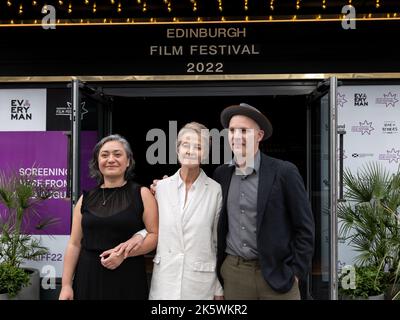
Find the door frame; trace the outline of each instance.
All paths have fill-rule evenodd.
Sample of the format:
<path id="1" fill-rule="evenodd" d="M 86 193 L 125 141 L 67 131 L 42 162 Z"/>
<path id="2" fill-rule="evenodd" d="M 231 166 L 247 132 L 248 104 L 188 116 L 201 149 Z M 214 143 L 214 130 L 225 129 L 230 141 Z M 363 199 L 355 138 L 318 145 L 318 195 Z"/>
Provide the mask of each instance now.
<path id="1" fill-rule="evenodd" d="M 335 75 L 329 78 L 330 89 L 329 87 L 330 132 L 329 136 L 330 144 L 330 300 L 337 300 L 338 298 L 337 264 L 338 260 L 338 241 L 337 226 L 338 222 L 337 217 L 337 210 L 338 198 L 337 194 L 338 184 L 338 177 L 337 168 L 338 164 L 337 139 L 338 132 L 337 121 L 337 88 L 338 84 Z"/>
<path id="2" fill-rule="evenodd" d="M 87 98 L 92 99 L 100 103 L 101 107 L 99 111 L 99 128 L 97 131 L 103 133 L 100 135 L 106 135 L 110 133 L 112 129 L 112 106 L 109 99 L 98 88 L 92 87 L 88 84 L 81 81 L 74 76 L 71 82 L 71 96 L 72 104 L 71 125 L 72 139 L 70 156 L 72 157 L 71 178 L 71 192 L 72 212 L 75 207 L 81 194 L 80 175 L 81 169 L 80 170 L 81 160 L 80 153 L 81 141 L 80 137 L 81 133 L 81 98 L 83 95 Z"/>
<path id="3" fill-rule="evenodd" d="M 329 215 L 328 226 L 329 246 L 328 244 L 329 283 L 329 299 L 334 300 L 338 300 L 337 283 L 337 263 L 338 259 L 337 250 L 338 246 L 337 225 L 337 191 L 338 187 L 337 178 L 337 166 L 338 162 L 337 143 L 337 104 L 336 102 L 338 82 L 336 77 L 332 76 L 319 83 L 316 89 L 309 97 L 307 112 L 307 174 L 308 172 L 307 187 L 310 201 L 313 205 L 312 194 L 315 190 L 312 184 L 321 179 L 314 179 L 313 172 L 313 167 L 320 168 L 322 174 L 322 166 L 320 167 L 312 161 L 319 161 L 313 157 L 315 148 L 316 148 L 316 154 L 320 154 L 320 160 L 327 153 L 328 158 L 326 177 L 329 183 L 328 204 L 328 211 Z M 321 125 L 316 133 L 320 138 L 318 146 L 313 146 L 313 137 L 312 126 L 317 122 Z M 328 131 L 327 140 L 323 141 L 324 121 Z M 321 227 L 323 224 L 323 209 L 322 205 L 320 209 Z M 317 119 L 314 119 L 313 108 L 319 108 L 319 112 L 316 112 Z M 320 229 L 321 235 L 320 240 L 322 249 L 324 233 Z M 321 252 L 321 271 L 322 269 L 323 255 Z M 321 118 L 321 114 L 326 114 L 326 118 Z M 327 98 L 327 104 L 321 102 Z M 323 194 L 321 184 L 321 197 Z M 318 213 L 313 209 L 314 215 Z M 327 147 L 322 147 L 322 144 Z"/>
<path id="4" fill-rule="evenodd" d="M 111 84 L 107 83 L 102 89 L 105 94 L 136 98 L 141 97 L 160 97 L 209 96 L 260 96 L 281 95 L 306 96 L 311 94 L 318 87 L 319 80 L 297 81 L 284 80 L 286 81 L 279 81 L 239 82 L 232 83 L 230 82 L 223 82 L 216 86 L 205 83 L 196 86 L 192 81 L 184 86 L 179 86 L 175 83 L 167 83 L 150 85 L 149 83 L 137 85 L 136 83 L 127 83 L 123 86 L 120 84 Z M 329 249 L 329 253 L 333 253 L 336 256 L 331 256 L 329 262 L 331 273 L 336 271 L 336 263 L 331 263 L 331 261 L 337 261 L 336 254 L 337 240 L 336 233 L 331 233 L 334 237 L 330 236 Z M 329 166 L 331 171 L 336 170 L 336 161 L 333 157 Z M 311 166 L 310 161 L 307 161 L 307 174 L 309 174 Z M 337 203 L 333 200 L 336 194 L 330 194 L 331 204 Z M 330 210 L 336 218 L 336 208 L 331 206 Z M 330 288 L 330 297 L 335 298 L 334 289 Z M 333 123 L 329 126 L 333 128 L 329 134 L 334 131 L 337 123 Z M 330 98 L 336 100 L 336 90 Z M 330 280 L 330 284 L 334 284 L 336 277 Z M 331 179 L 331 185 L 335 185 L 336 181 Z M 311 191 L 308 187 L 309 199 L 311 195 Z M 333 86 L 336 86 L 336 82 L 330 81 Z M 336 149 L 335 139 L 332 148 Z M 330 154 L 335 158 L 336 152 Z M 336 189 L 331 186 L 331 191 Z M 98 82 L 93 85 L 99 85 Z"/>

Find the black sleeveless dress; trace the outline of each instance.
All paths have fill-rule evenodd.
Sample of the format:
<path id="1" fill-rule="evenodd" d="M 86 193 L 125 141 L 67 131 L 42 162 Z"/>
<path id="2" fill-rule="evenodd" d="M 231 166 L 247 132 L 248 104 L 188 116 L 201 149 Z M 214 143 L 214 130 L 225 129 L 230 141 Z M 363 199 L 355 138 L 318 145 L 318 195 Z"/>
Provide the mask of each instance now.
<path id="1" fill-rule="evenodd" d="M 144 256 L 130 257 L 124 260 L 118 268 L 110 270 L 102 266 L 99 255 L 104 251 L 112 248 L 132 237 L 138 231 L 145 228 L 142 217 L 144 209 L 140 191 L 140 185 L 129 180 L 124 186 L 115 188 L 103 188 L 98 187 L 88 192 L 83 192 L 82 212 L 82 229 L 83 235 L 80 254 L 76 268 L 73 282 L 74 300 L 135 299 L 143 300 L 148 298 L 148 288 Z"/>

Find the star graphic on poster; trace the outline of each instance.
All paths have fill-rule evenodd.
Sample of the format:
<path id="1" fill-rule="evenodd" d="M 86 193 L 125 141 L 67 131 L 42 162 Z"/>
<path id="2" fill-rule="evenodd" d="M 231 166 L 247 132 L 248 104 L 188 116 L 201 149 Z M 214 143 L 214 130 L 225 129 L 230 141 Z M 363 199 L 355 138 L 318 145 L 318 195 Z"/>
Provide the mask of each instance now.
<path id="1" fill-rule="evenodd" d="M 391 161 L 398 163 L 398 162 L 400 159 L 400 150 L 396 150 L 393 148 L 389 151 L 388 149 L 387 151 L 387 155 L 389 159 L 389 163 L 393 162 Z"/>
<path id="2" fill-rule="evenodd" d="M 395 103 L 399 101 L 396 97 L 397 94 L 392 94 L 390 91 L 388 94 L 384 94 L 384 103 L 386 106 L 387 107 L 391 105 L 393 107 L 395 107 Z"/>
<path id="3" fill-rule="evenodd" d="M 371 131 L 375 130 L 374 129 L 372 126 L 372 122 L 368 122 L 366 119 L 364 122 L 359 122 L 361 130 L 361 134 L 364 135 L 364 133 L 368 133 L 370 136 L 371 132 Z"/>
<path id="4" fill-rule="evenodd" d="M 88 113 L 88 111 L 85 107 L 85 102 L 81 102 L 81 120 L 83 120 L 83 116 L 87 113 Z M 69 116 L 70 114 L 70 118 L 71 120 L 72 108 L 72 104 L 71 102 L 67 102 L 68 108 L 71 110 Z"/>
<path id="5" fill-rule="evenodd" d="M 341 107 L 343 107 L 346 102 L 348 102 L 345 98 L 345 94 L 341 95 L 339 92 L 337 95 L 337 104 Z"/>

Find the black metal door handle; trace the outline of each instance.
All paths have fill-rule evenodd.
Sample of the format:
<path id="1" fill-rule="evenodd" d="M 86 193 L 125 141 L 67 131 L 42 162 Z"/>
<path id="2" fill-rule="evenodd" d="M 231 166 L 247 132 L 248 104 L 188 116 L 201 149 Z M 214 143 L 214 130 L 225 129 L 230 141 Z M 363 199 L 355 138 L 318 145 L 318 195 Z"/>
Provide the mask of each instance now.
<path id="1" fill-rule="evenodd" d="M 344 203 L 345 199 L 343 197 L 343 168 L 344 148 L 344 144 L 343 139 L 344 141 L 344 136 L 346 133 L 344 126 L 338 126 L 337 132 L 339 136 L 339 196 L 338 201 L 343 201 Z"/>

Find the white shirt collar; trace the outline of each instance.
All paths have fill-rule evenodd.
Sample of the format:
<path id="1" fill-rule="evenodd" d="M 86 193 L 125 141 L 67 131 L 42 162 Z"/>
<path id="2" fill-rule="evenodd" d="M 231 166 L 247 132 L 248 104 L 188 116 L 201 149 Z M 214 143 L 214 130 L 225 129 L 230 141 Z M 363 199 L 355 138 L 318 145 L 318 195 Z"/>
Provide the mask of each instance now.
<path id="1" fill-rule="evenodd" d="M 191 190 L 193 190 L 195 189 L 197 184 L 199 183 L 200 177 L 203 173 L 203 171 L 204 170 L 200 169 L 200 172 L 198 176 L 191 186 Z M 180 170 L 182 169 L 179 169 L 178 174 L 178 189 L 181 189 L 185 184 L 180 175 Z"/>

